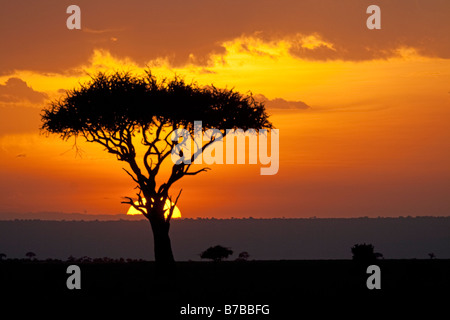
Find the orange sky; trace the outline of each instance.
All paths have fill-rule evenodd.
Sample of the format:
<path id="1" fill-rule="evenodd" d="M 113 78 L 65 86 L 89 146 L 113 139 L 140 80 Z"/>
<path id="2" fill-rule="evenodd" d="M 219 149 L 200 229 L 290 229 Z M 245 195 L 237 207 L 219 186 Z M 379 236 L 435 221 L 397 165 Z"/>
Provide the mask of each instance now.
<path id="1" fill-rule="evenodd" d="M 46 104 L 98 71 L 127 70 L 140 74 L 148 65 L 157 76 L 183 75 L 203 85 L 213 84 L 265 96 L 273 124 L 280 130 L 280 170 L 275 176 L 259 176 L 260 165 L 213 165 L 210 172 L 193 177 L 186 177 L 175 185 L 173 192 L 184 188 L 179 204 L 183 217 L 325 217 L 450 215 L 450 165 L 450 29 L 448 1 L 376 1 L 382 11 L 382 30 L 367 30 L 366 25 L 368 1 L 228 1 L 224 3 L 191 1 L 172 1 L 158 2 L 78 1 L 82 16 L 82 30 L 67 30 L 65 9 L 72 3 L 64 1 L 41 1 L 31 4 L 25 1 L 6 2 L 0 14 L 0 37 L 2 44 L 0 55 L 0 214 L 48 211 L 105 214 L 125 213 L 129 207 L 120 204 L 121 197 L 134 195 L 133 182 L 121 169 L 123 164 L 97 146 L 78 141 L 83 152 L 80 158 L 72 148 L 73 142 L 39 135 L 39 112 Z"/>

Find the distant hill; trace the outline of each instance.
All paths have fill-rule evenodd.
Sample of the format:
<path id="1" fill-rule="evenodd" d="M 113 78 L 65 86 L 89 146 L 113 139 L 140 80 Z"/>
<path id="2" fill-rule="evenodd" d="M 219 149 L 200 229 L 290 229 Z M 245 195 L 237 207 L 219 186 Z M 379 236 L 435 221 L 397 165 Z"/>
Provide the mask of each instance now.
<path id="1" fill-rule="evenodd" d="M 241 251 L 247 251 L 250 255 L 250 259 L 266 260 L 295 259 L 351 259 L 350 247 L 357 243 L 372 243 L 375 247 L 375 251 L 382 253 L 386 259 L 396 259 L 411 258 L 428 259 L 428 253 L 433 252 L 437 258 L 450 258 L 450 217 L 409 217 L 403 218 L 272 219 L 182 219 L 172 221 L 171 236 L 175 256 L 178 261 L 200 260 L 199 253 L 211 246 L 219 244 L 231 248 L 234 252 L 230 259 L 235 259 Z M 149 223 L 145 220 L 84 221 L 11 220 L 13 221 L 0 221 L 0 253 L 5 253 L 8 258 L 24 258 L 25 252 L 34 251 L 40 259 L 51 258 L 66 259 L 71 255 L 75 257 L 87 256 L 92 257 L 127 258 L 153 260 L 153 241 Z"/>
<path id="2" fill-rule="evenodd" d="M 101 214 L 73 213 L 51 212 L 44 212 L 22 213 L 10 213 L 2 212 L 0 215 L 0 221 L 3 220 L 55 220 L 59 221 L 61 220 L 70 221 L 74 220 L 81 221 L 96 221 L 94 220 L 103 221 L 130 220 L 141 220 L 143 219 L 142 215 L 111 214 Z"/>

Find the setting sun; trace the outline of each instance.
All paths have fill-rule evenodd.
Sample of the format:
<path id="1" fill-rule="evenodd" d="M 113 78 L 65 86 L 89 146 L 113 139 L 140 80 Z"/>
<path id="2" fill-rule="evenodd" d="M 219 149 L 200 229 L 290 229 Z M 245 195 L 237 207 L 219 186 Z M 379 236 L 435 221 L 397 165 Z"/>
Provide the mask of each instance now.
<path id="1" fill-rule="evenodd" d="M 138 215 L 142 213 L 136 209 L 132 206 L 131 205 L 128 211 L 127 210 L 127 215 Z M 169 208 L 170 208 L 170 204 L 174 205 L 175 204 L 168 199 L 167 199 L 164 207 L 165 213 L 165 217 L 167 217 Z M 177 206 L 175 206 L 173 213 L 172 218 L 181 218 L 181 212 Z M 138 203 L 136 200 L 135 204 L 138 205 Z M 144 198 L 144 203 L 146 202 Z"/>

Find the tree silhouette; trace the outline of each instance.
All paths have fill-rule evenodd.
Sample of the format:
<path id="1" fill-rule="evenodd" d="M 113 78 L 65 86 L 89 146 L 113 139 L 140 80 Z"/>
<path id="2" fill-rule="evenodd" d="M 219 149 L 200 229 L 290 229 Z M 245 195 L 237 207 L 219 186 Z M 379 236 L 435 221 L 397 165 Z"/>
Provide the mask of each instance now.
<path id="1" fill-rule="evenodd" d="M 3 253 L 0 253 L 0 261 L 1 261 L 5 258 L 6 258 L 7 255 Z"/>
<path id="2" fill-rule="evenodd" d="M 351 251 L 353 255 L 353 260 L 359 262 L 365 262 L 363 263 L 369 262 L 367 263 L 372 262 L 378 259 L 379 258 L 383 258 L 383 254 L 376 252 L 374 252 L 374 246 L 371 244 L 362 243 L 364 244 L 355 244 L 351 249 Z"/>
<path id="3" fill-rule="evenodd" d="M 144 76 L 136 76 L 129 73 L 117 72 L 111 74 L 99 73 L 88 82 L 75 89 L 67 91 L 64 98 L 52 102 L 43 110 L 41 130 L 47 134 L 59 134 L 63 141 L 73 137 L 81 137 L 90 142 L 98 143 L 119 160 L 128 163 L 129 169 L 124 169 L 137 185 L 137 198 L 126 197 L 127 201 L 122 202 L 132 206 L 144 215 L 150 222 L 154 239 L 155 262 L 162 263 L 170 263 L 174 261 L 169 235 L 170 221 L 181 191 L 174 200 L 168 191 L 173 184 L 185 176 L 193 176 L 210 168 L 195 169 L 191 168 L 192 161 L 217 139 L 213 138 L 198 147 L 198 151 L 188 159 L 187 155 L 179 154 L 190 162 L 172 163 L 172 168 L 169 178 L 158 185 L 156 179 L 163 163 L 169 158 L 180 139 L 172 140 L 172 133 L 182 128 L 194 134 L 194 121 L 202 121 L 202 131 L 212 128 L 219 130 L 224 137 L 227 133 L 227 129 L 253 129 L 257 132 L 261 129 L 272 128 L 263 103 L 255 101 L 251 95 L 243 95 L 231 89 L 219 89 L 213 86 L 201 87 L 195 83 L 188 84 L 180 77 L 158 80 L 148 69 Z M 140 142 L 146 150 L 142 157 L 137 157 L 136 146 Z M 169 208 L 164 209 L 167 200 L 171 202 Z"/>
<path id="4" fill-rule="evenodd" d="M 218 246 L 208 248 L 206 251 L 202 252 L 200 256 L 202 260 L 203 259 L 210 259 L 215 261 L 216 262 L 220 261 L 223 259 L 228 257 L 228 256 L 233 254 L 233 251 L 228 248 L 223 247 L 219 245 L 216 245 Z"/>
<path id="5" fill-rule="evenodd" d="M 36 254 L 33 252 L 28 252 L 24 255 L 30 259 L 34 258 L 35 256 L 36 258 Z"/>
<path id="6" fill-rule="evenodd" d="M 250 256 L 248 252 L 244 251 L 240 253 L 239 252 L 238 258 L 235 260 L 240 261 L 246 261 L 248 260 Z"/>
<path id="7" fill-rule="evenodd" d="M 375 259 L 384 259 L 384 257 L 382 253 L 376 252 L 374 254 Z"/>

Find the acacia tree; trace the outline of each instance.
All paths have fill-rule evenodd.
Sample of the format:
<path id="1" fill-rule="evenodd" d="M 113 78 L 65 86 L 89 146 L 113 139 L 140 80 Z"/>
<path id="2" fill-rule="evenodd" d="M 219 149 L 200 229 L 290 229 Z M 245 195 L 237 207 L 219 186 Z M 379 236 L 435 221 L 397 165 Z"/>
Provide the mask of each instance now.
<path id="1" fill-rule="evenodd" d="M 213 138 L 199 146 L 198 152 L 192 154 L 191 163 L 183 162 L 172 163 L 172 168 L 168 179 L 158 184 L 156 179 L 163 163 L 170 163 L 172 151 L 180 141 L 172 140 L 173 133 L 180 129 L 185 129 L 194 134 L 194 121 L 202 120 L 202 130 L 218 129 L 225 138 L 228 129 L 256 130 L 272 128 L 263 103 L 255 101 L 251 95 L 243 95 L 231 89 L 219 89 L 213 86 L 201 87 L 195 83 L 188 84 L 180 77 L 158 80 L 148 69 L 144 75 L 137 76 L 126 72 L 100 73 L 92 77 L 90 81 L 72 90 L 68 90 L 63 98 L 53 101 L 43 109 L 41 130 L 47 134 L 58 134 L 64 140 L 81 137 L 87 141 L 100 144 L 108 152 L 115 155 L 119 161 L 126 162 L 130 168 L 124 169 L 137 185 L 137 198 L 124 197 L 128 200 L 121 202 L 131 205 L 145 216 L 150 222 L 153 233 L 155 259 L 156 263 L 170 263 L 174 261 L 169 235 L 170 221 L 181 191 L 174 200 L 169 192 L 172 185 L 183 177 L 195 175 L 210 168 L 194 169 L 191 165 L 196 156 L 217 140 Z M 141 156 L 137 156 L 135 143 L 141 143 L 146 151 Z M 170 204 L 169 208 L 164 208 L 168 199 Z"/>
<path id="2" fill-rule="evenodd" d="M 32 258 L 36 257 L 36 254 L 33 252 L 28 252 L 24 255 L 27 257 L 31 260 Z"/>
<path id="3" fill-rule="evenodd" d="M 219 245 L 215 245 L 217 246 L 211 247 L 209 248 L 200 254 L 201 259 L 210 259 L 214 261 L 214 262 L 218 262 L 224 259 L 233 254 L 233 252 L 231 249 L 223 247 Z"/>

